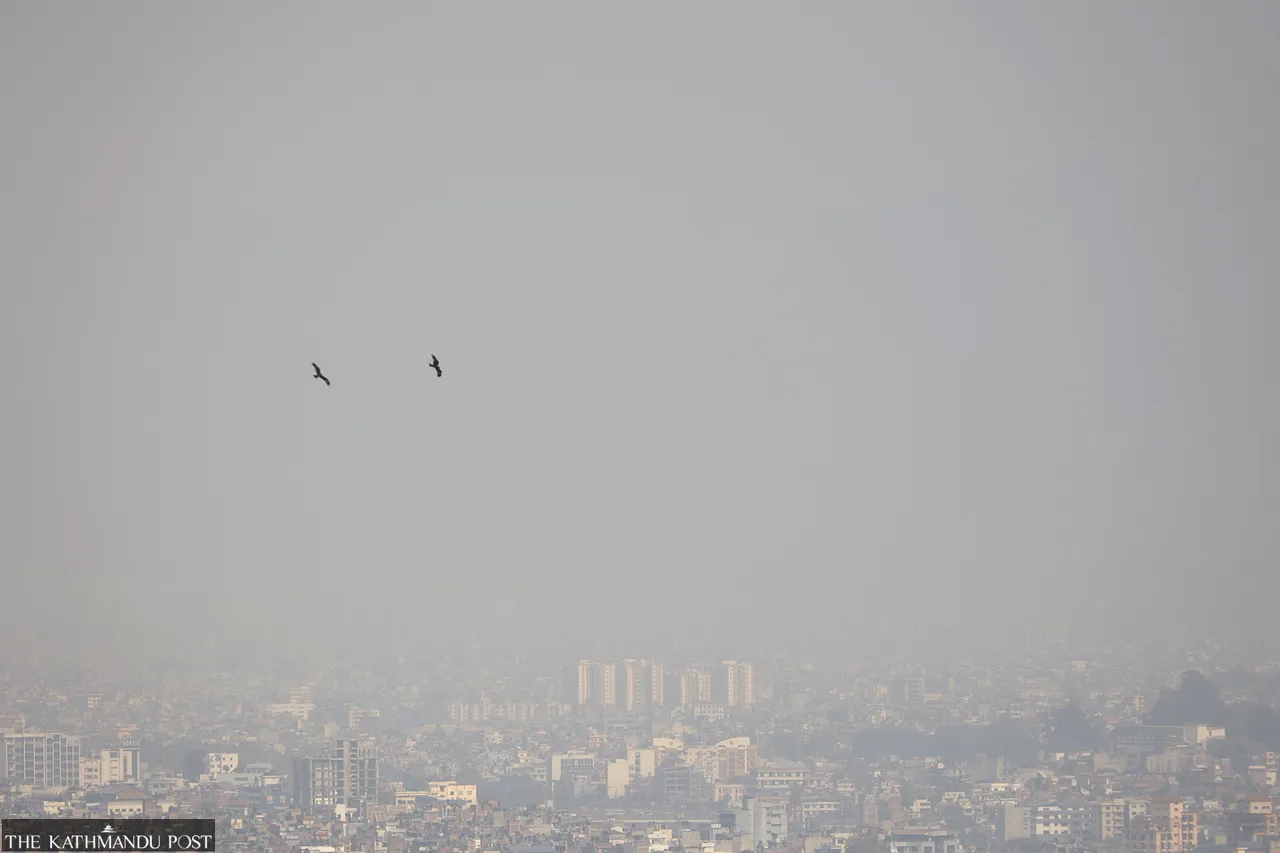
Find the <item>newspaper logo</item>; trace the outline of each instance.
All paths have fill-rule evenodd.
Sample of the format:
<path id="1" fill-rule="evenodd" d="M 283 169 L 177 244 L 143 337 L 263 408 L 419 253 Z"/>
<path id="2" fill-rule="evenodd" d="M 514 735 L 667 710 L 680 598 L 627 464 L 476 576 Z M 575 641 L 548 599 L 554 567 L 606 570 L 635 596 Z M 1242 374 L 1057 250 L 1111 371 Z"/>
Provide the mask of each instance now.
<path id="1" fill-rule="evenodd" d="M 42 851 L 147 851 L 151 853 L 172 853 L 176 851 L 215 851 L 215 821 L 206 819 L 181 820 L 151 819 L 122 820 L 110 823 L 101 820 L 67 819 L 6 819 L 0 822 L 0 853 Z"/>

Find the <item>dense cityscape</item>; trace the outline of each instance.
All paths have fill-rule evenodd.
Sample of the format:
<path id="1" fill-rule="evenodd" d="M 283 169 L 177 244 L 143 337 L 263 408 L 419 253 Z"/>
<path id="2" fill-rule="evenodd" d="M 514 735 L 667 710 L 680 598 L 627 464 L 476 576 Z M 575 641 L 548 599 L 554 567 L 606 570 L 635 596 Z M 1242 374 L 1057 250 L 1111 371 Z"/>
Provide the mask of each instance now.
<path id="1" fill-rule="evenodd" d="M 121 686 L 87 668 L 58 684 L 12 667 L 3 674 L 0 715 L 5 747 L 0 806 L 7 817 L 216 817 L 219 850 L 242 853 L 360 851 L 371 853 L 645 853 L 761 850 L 917 853 L 988 853 L 992 851 L 1112 851 L 1116 853 L 1271 852 L 1279 850 L 1280 661 L 1224 666 L 1211 652 L 1147 659 L 1149 674 L 1135 668 L 1135 649 L 1115 649 L 1088 658 L 1045 653 L 997 665 L 962 664 L 935 671 L 916 665 L 831 670 L 804 660 L 743 661 L 582 660 L 548 672 L 533 671 L 522 656 L 483 667 L 391 660 L 380 670 L 335 663 L 287 678 L 266 674 L 172 672 L 151 687 Z"/>

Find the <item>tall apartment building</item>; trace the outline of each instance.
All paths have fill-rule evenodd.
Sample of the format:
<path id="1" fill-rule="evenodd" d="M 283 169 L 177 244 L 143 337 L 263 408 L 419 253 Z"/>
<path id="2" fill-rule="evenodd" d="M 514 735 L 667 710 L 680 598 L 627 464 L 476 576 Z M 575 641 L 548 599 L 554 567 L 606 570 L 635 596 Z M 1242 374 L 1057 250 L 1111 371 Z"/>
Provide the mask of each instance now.
<path id="1" fill-rule="evenodd" d="M 616 707 L 619 701 L 618 678 L 619 665 L 588 660 L 581 660 L 578 665 L 577 684 L 578 705 L 591 705 L 607 707 Z"/>
<path id="2" fill-rule="evenodd" d="M 723 740 L 715 744 L 716 766 L 714 778 L 718 781 L 747 776 L 755 770 L 759 762 L 758 746 L 751 743 L 750 737 L 741 736 Z"/>
<path id="3" fill-rule="evenodd" d="M 664 695 L 664 673 L 661 663 L 644 660 L 626 660 L 617 665 L 617 694 L 618 704 L 621 709 L 628 712 L 643 708 L 662 707 Z"/>
<path id="4" fill-rule="evenodd" d="M 595 672 L 598 664 L 594 661 L 584 659 L 579 661 L 577 669 L 577 705 L 586 705 L 592 703 L 595 684 Z"/>
<path id="5" fill-rule="evenodd" d="M 605 707 L 615 707 L 618 702 L 617 679 L 617 668 L 615 664 L 609 663 L 597 664 L 594 697 L 595 703 Z"/>
<path id="6" fill-rule="evenodd" d="M 695 668 L 683 670 L 679 675 L 680 705 L 686 707 L 697 702 L 712 702 L 712 691 L 711 674 L 707 670 Z"/>
<path id="7" fill-rule="evenodd" d="M 1114 838 L 1123 838 L 1127 824 L 1128 813 L 1127 804 L 1124 800 L 1104 800 L 1094 804 L 1095 814 L 1093 823 L 1098 841 L 1107 841 Z"/>
<path id="8" fill-rule="evenodd" d="M 728 708 L 753 706 L 755 697 L 754 676 L 753 664 L 734 661 L 723 661 L 724 697 L 724 703 Z"/>
<path id="9" fill-rule="evenodd" d="M 74 787 L 80 785 L 80 757 L 81 743 L 79 738 L 58 733 L 25 732 L 4 734 L 4 745 L 3 776 L 13 782 L 41 788 Z"/>
<path id="10" fill-rule="evenodd" d="M 650 689 L 650 703 L 652 707 L 658 708 L 665 707 L 665 673 L 663 665 L 656 661 L 650 661 L 649 665 L 648 678 Z"/>
<path id="11" fill-rule="evenodd" d="M 339 807 L 365 814 L 376 803 L 378 782 L 377 749 L 370 743 L 362 743 L 351 740 L 339 740 L 334 748 L 327 749 L 321 758 L 295 758 L 293 778 L 295 804 L 307 813 L 330 812 Z"/>
<path id="12" fill-rule="evenodd" d="M 1168 853 L 1182 853 L 1187 847 L 1183 836 L 1184 822 L 1184 805 L 1181 798 L 1169 796 L 1157 796 L 1151 798 L 1148 808 L 1148 816 L 1151 828 L 1160 832 L 1168 841 Z"/>
<path id="13" fill-rule="evenodd" d="M 643 674 L 643 661 L 628 659 L 617 665 L 618 695 L 620 709 L 627 711 L 631 711 L 647 703 L 645 698 L 647 692 Z"/>

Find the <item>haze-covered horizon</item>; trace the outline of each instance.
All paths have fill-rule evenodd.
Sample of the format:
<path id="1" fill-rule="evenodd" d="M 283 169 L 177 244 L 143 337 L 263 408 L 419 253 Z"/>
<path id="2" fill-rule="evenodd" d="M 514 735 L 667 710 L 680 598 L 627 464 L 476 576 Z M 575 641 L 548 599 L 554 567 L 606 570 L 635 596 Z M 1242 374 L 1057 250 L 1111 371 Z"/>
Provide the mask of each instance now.
<path id="1" fill-rule="evenodd" d="M 9 4 L 0 9 L 0 198 L 4 439 L 0 444 L 4 629 L 66 652 L 189 643 L 547 648 L 632 655 L 679 642 L 720 649 L 875 647 L 885 639 L 929 653 L 1034 635 L 1121 639 L 1202 631 L 1273 644 L 1277 575 L 1277 294 L 1279 7 L 1268 3 L 1127 5 L 674 4 L 167 4 Z M 334 384 L 311 379 L 314 360 Z"/>

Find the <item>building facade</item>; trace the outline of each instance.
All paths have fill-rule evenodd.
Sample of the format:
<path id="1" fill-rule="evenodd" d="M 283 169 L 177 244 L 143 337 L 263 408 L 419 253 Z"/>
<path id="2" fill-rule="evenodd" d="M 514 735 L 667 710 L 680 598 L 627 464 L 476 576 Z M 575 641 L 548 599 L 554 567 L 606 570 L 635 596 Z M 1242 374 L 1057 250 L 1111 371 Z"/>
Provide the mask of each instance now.
<path id="1" fill-rule="evenodd" d="M 77 737 L 58 733 L 26 732 L 4 734 L 4 777 L 14 782 L 40 788 L 77 787 L 80 783 L 81 740 Z"/>

